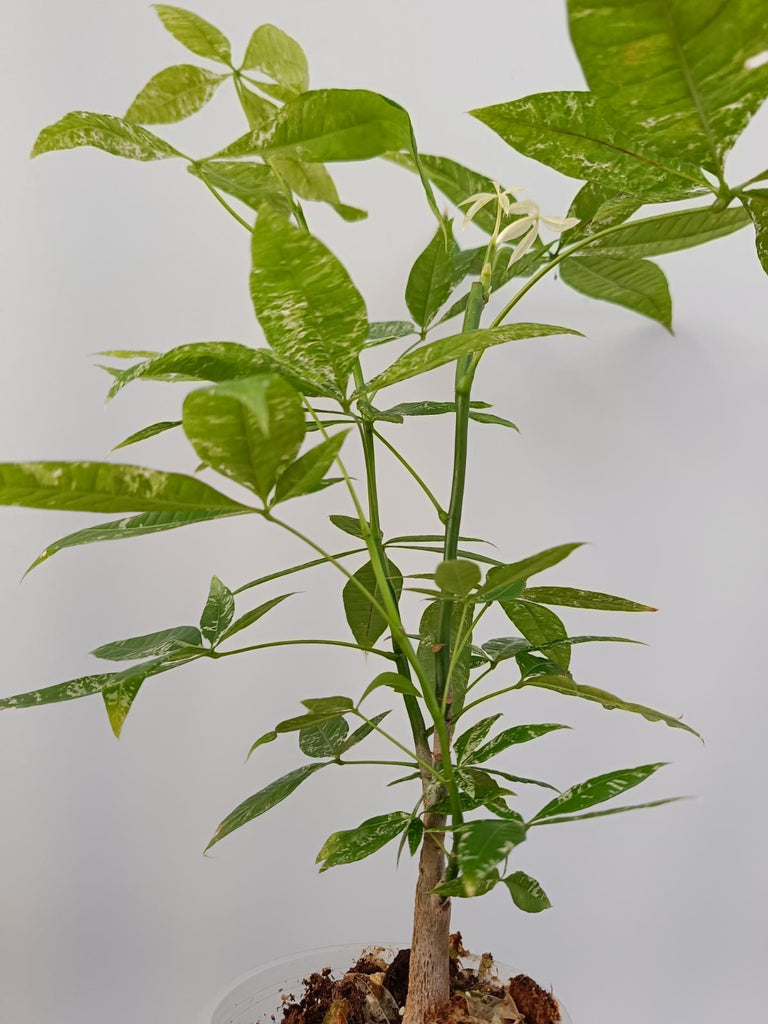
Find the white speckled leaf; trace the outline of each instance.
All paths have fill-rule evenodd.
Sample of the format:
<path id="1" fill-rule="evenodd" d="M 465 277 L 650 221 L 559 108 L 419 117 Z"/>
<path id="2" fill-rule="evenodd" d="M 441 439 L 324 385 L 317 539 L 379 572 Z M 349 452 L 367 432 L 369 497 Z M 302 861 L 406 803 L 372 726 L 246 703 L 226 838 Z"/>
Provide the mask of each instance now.
<path id="1" fill-rule="evenodd" d="M 440 308 L 450 296 L 454 283 L 454 258 L 456 246 L 452 236 L 439 226 L 436 233 L 423 251 L 419 254 L 410 271 L 406 287 L 405 296 L 407 306 L 416 323 L 425 328 L 433 320 Z"/>
<path id="2" fill-rule="evenodd" d="M 163 657 L 185 651 L 191 646 L 201 646 L 201 633 L 195 626 L 177 626 L 148 634 L 111 642 L 102 645 L 91 652 L 97 658 L 112 661 L 128 661 L 151 657 Z"/>
<path id="3" fill-rule="evenodd" d="M 178 512 L 150 512 L 89 527 L 72 533 L 50 544 L 29 567 L 27 573 L 61 550 L 96 542 L 121 540 L 158 533 L 197 523 L 250 513 L 252 510 L 244 506 L 240 508 L 228 509 L 209 509 L 189 510 Z"/>
<path id="4" fill-rule="evenodd" d="M 376 852 L 399 835 L 408 825 L 412 817 L 405 812 L 398 811 L 369 818 L 355 829 L 333 833 L 326 841 L 317 856 L 316 862 L 321 864 L 321 872 L 331 867 L 354 862 L 365 858 Z"/>
<path id="5" fill-rule="evenodd" d="M 258 219 L 253 235 L 252 255 L 251 294 L 256 313 L 268 341 L 279 357 L 289 364 L 299 373 L 330 382 L 343 392 L 354 361 L 364 345 L 367 332 L 366 311 L 364 301 L 341 263 L 319 240 L 277 217 L 262 215 Z"/>
<path id="6" fill-rule="evenodd" d="M 660 768 L 665 767 L 667 763 L 656 763 L 632 768 L 605 773 L 578 784 L 559 794 L 535 815 L 532 821 L 583 811 L 618 796 L 638 785 L 657 772 Z"/>
<path id="7" fill-rule="evenodd" d="M 455 740 L 454 746 L 457 764 L 472 763 L 474 753 L 484 740 L 497 720 L 501 717 L 501 712 L 482 719 L 463 733 Z"/>
<path id="8" fill-rule="evenodd" d="M 208 597 L 200 618 L 200 631 L 213 647 L 217 644 L 229 626 L 234 616 L 235 606 L 235 601 L 233 593 L 215 574 L 211 581 Z"/>
<path id="9" fill-rule="evenodd" d="M 301 47 L 294 39 L 272 24 L 265 24 L 258 27 L 251 36 L 242 65 L 243 69 L 261 71 L 278 83 L 297 93 L 306 91 L 309 84 L 309 73 L 306 55 Z"/>
<path id="10" fill-rule="evenodd" d="M 53 510 L 103 512 L 153 511 L 184 512 L 199 510 L 226 512 L 246 511 L 247 507 L 222 494 L 200 480 L 179 473 L 168 473 L 136 466 L 93 462 L 0 463 L 0 504 Z"/>
<path id="11" fill-rule="evenodd" d="M 551 903 L 545 892 L 536 880 L 522 871 L 517 871 L 502 880 L 508 889 L 516 906 L 523 911 L 529 913 L 538 913 L 551 908 Z"/>
<path id="12" fill-rule="evenodd" d="M 162 421 L 151 424 L 131 434 L 122 441 L 115 445 L 112 451 L 116 451 L 123 448 L 145 440 L 182 425 L 180 420 L 178 421 Z"/>
<path id="13" fill-rule="evenodd" d="M 735 206 L 722 211 L 706 208 L 680 211 L 626 223 L 606 237 L 597 239 L 584 251 L 586 255 L 598 254 L 622 258 L 652 257 L 693 247 L 730 234 L 746 226 L 749 222 L 749 216 L 742 206 Z"/>
<path id="14" fill-rule="evenodd" d="M 571 728 L 567 726 L 553 723 L 521 725 L 511 727 L 498 734 L 477 750 L 472 757 L 472 762 L 476 764 L 482 763 L 502 752 L 511 746 L 529 742 L 551 732 Z"/>
<path id="15" fill-rule="evenodd" d="M 185 9 L 169 5 L 155 4 L 154 7 L 165 28 L 185 47 L 197 55 L 223 63 L 229 63 L 231 59 L 231 49 L 229 41 L 217 28 L 196 14 Z"/>
<path id="16" fill-rule="evenodd" d="M 273 156 L 291 156 L 307 162 L 326 162 L 370 159 L 390 150 L 409 149 L 411 145 L 410 120 L 406 111 L 397 104 L 376 93 L 365 90 L 325 89 L 307 92 L 285 104 L 275 118 L 264 127 L 248 133 L 216 155 L 221 157 L 266 154 Z"/>
<path id="17" fill-rule="evenodd" d="M 267 204 L 279 215 L 288 217 L 292 209 L 290 199 L 269 166 L 263 163 L 228 160 L 209 160 L 187 166 L 187 170 L 196 177 L 206 180 L 210 185 L 233 196 L 256 211 Z"/>
<path id="18" fill-rule="evenodd" d="M 515 820 L 483 819 L 470 822 L 462 828 L 459 838 L 457 854 L 462 873 L 466 881 L 465 886 L 468 895 L 472 895 L 472 884 L 487 878 L 508 855 L 514 847 L 525 841 L 526 833 L 525 824 Z"/>
<path id="19" fill-rule="evenodd" d="M 335 757 L 339 755 L 344 746 L 349 730 L 349 726 L 345 718 L 337 717 L 306 727 L 299 732 L 299 746 L 302 752 L 308 757 L 319 758 Z"/>
<path id="20" fill-rule="evenodd" d="M 302 783 L 314 773 L 324 767 L 326 763 L 310 763 L 302 766 L 274 781 L 236 807 L 221 823 L 205 849 L 208 850 L 226 836 L 255 818 L 265 813 L 277 804 L 285 799 Z"/>
<path id="21" fill-rule="evenodd" d="M 471 111 L 472 115 L 487 125 L 516 150 L 574 178 L 592 181 L 635 195 L 642 195 L 647 202 L 680 199 L 707 191 L 707 183 L 695 165 L 689 165 L 673 156 L 661 155 L 655 150 L 655 140 L 638 129 L 638 137 L 631 138 L 604 117 L 604 106 L 588 92 L 550 92 L 530 96 L 523 99 Z"/>
<path id="22" fill-rule="evenodd" d="M 47 152 L 87 146 L 98 148 L 110 154 L 129 159 L 149 161 L 181 156 L 175 148 L 146 129 L 115 116 L 82 111 L 75 111 L 67 114 L 58 121 L 42 130 L 36 140 L 31 155 L 35 157 Z"/>
<path id="23" fill-rule="evenodd" d="M 567 637 L 567 631 L 559 616 L 546 607 L 527 601 L 514 599 L 502 602 L 502 607 L 505 613 L 530 643 L 535 645 L 548 644 Z M 569 667 L 571 655 L 570 645 L 548 647 L 548 656 L 565 670 Z"/>
<path id="24" fill-rule="evenodd" d="M 746 208 L 754 224 L 756 232 L 756 240 L 757 254 L 764 269 L 768 274 L 768 190 L 762 189 L 756 189 L 744 194 L 743 199 Z"/>
<path id="25" fill-rule="evenodd" d="M 141 124 L 154 124 L 178 122 L 194 114 L 209 102 L 221 82 L 227 77 L 193 65 L 184 64 L 169 67 L 154 75 L 135 98 L 125 115 L 127 120 Z"/>
<path id="26" fill-rule="evenodd" d="M 644 259 L 631 259 L 584 254 L 581 258 L 572 257 L 563 261 L 560 266 L 560 278 L 572 288 L 588 297 L 614 303 L 657 321 L 671 331 L 672 321 L 672 301 L 666 276 L 660 267 Z"/>
<path id="27" fill-rule="evenodd" d="M 526 675 L 520 682 L 520 686 L 534 686 L 569 696 L 575 697 L 599 704 L 606 710 L 620 710 L 640 715 L 650 722 L 662 722 L 672 728 L 681 729 L 701 738 L 698 732 L 686 724 L 682 720 L 643 705 L 626 701 L 606 691 L 577 683 L 570 676 L 541 674 L 543 675 Z"/>
<path id="28" fill-rule="evenodd" d="M 308 451 L 285 469 L 277 481 L 275 496 L 275 504 L 296 497 L 312 493 L 319 489 L 326 474 L 333 464 L 349 431 L 343 431 L 323 441 Z"/>
<path id="29" fill-rule="evenodd" d="M 573 551 L 582 546 L 582 541 L 555 546 L 521 560 L 492 568 L 488 571 L 485 582 L 478 592 L 478 598 L 488 601 L 497 600 L 504 595 L 504 591 L 513 585 L 524 581 L 530 576 L 538 573 L 559 563 L 569 556 Z"/>
<path id="30" fill-rule="evenodd" d="M 291 463 L 297 454 L 305 433 L 304 412 L 300 397 L 283 379 L 269 373 L 194 391 L 186 397 L 183 408 L 183 425 L 186 434 L 202 461 L 217 471 L 252 490 L 265 502 L 282 470 Z"/>
<path id="31" fill-rule="evenodd" d="M 491 329 L 480 330 L 453 335 L 422 346 L 396 360 L 390 367 L 366 384 L 365 391 L 371 392 L 421 374 L 456 360 L 460 357 L 511 341 L 562 334 L 581 336 L 580 332 L 562 327 L 529 323 L 519 323 Z"/>
<path id="32" fill-rule="evenodd" d="M 0 698 L 0 710 L 15 709 L 21 709 L 76 699 L 102 692 L 105 686 L 115 681 L 117 673 L 112 672 L 89 675 L 51 686 L 8 697 Z"/>
<path id="33" fill-rule="evenodd" d="M 304 162 L 287 156 L 269 158 L 269 163 L 281 177 L 295 195 L 310 201 L 327 203 L 346 221 L 357 221 L 367 218 L 366 211 L 341 203 L 336 186 L 330 174 L 323 164 Z"/>
<path id="34" fill-rule="evenodd" d="M 655 608 L 626 599 L 603 593 L 564 587 L 535 587 L 524 589 L 522 596 L 530 601 L 551 605 L 610 611 L 637 612 L 654 612 Z"/>
<path id="35" fill-rule="evenodd" d="M 768 5 L 762 0 L 568 0 L 571 35 L 590 88 L 611 106 L 617 122 L 631 131 L 634 126 L 651 132 L 658 146 L 716 172 L 730 148 L 768 92 L 768 64 L 751 68 L 746 61 L 768 49 Z"/>
<path id="36" fill-rule="evenodd" d="M 116 738 L 120 737 L 123 726 L 134 701 L 144 681 L 150 676 L 166 669 L 161 660 L 135 666 L 115 675 L 114 679 L 102 689 L 102 695 L 111 727 Z"/>

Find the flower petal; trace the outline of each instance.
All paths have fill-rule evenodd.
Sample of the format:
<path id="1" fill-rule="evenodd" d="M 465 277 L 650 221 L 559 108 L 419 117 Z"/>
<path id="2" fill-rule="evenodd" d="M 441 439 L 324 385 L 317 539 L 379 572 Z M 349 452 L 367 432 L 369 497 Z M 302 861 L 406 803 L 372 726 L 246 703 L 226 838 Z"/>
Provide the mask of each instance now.
<path id="1" fill-rule="evenodd" d="M 497 198 L 494 193 L 479 196 L 466 212 L 462 225 L 462 229 L 466 228 L 478 211 Z"/>
<path id="2" fill-rule="evenodd" d="M 575 217 L 563 218 L 542 216 L 540 221 L 544 224 L 551 230 L 559 233 L 570 229 L 580 223 L 580 219 Z"/>
<path id="3" fill-rule="evenodd" d="M 512 204 L 510 209 L 512 214 L 515 215 L 529 214 L 538 218 L 540 214 L 540 209 L 538 204 L 532 200 L 519 200 Z"/>
<path id="4" fill-rule="evenodd" d="M 532 246 L 537 236 L 538 232 L 536 223 L 534 223 L 530 230 L 515 248 L 509 261 L 509 265 L 521 259 L 529 250 Z"/>
<path id="5" fill-rule="evenodd" d="M 524 234 L 529 227 L 536 228 L 537 223 L 537 219 L 531 216 L 527 216 L 519 219 L 506 226 L 499 234 L 496 243 L 501 244 L 509 240 L 517 238 Z"/>

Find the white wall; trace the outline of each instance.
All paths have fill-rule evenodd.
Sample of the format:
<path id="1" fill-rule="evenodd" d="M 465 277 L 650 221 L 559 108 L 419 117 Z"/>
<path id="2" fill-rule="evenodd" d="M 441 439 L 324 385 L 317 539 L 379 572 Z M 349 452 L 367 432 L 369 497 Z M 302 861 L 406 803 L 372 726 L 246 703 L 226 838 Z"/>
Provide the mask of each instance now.
<path id="1" fill-rule="evenodd" d="M 592 541 L 550 580 L 625 594 L 660 606 L 655 617 L 568 615 L 572 631 L 630 632 L 651 646 L 581 649 L 574 658 L 578 678 L 687 716 L 706 736 L 706 747 L 681 733 L 540 694 L 508 702 L 513 721 L 562 720 L 577 727 L 524 750 L 514 768 L 566 785 L 601 771 L 660 759 L 674 762 L 642 795 L 697 794 L 695 803 L 536 834 L 517 859 L 543 881 L 556 909 L 525 919 L 499 893 L 455 911 L 466 940 L 555 983 L 577 1023 L 758 1019 L 765 954 L 766 883 L 763 748 L 768 701 L 764 675 L 766 448 L 766 285 L 746 231 L 701 250 L 663 258 L 675 298 L 675 335 L 615 307 L 597 306 L 553 281 L 526 300 L 520 316 L 579 327 L 588 340 L 557 338 L 495 350 L 483 363 L 476 392 L 521 425 L 521 436 L 486 427 L 473 430 L 468 532 L 491 536 L 509 559 L 573 538 Z M 290 739 L 243 763 L 250 742 L 306 695 L 356 691 L 374 670 L 351 653 L 308 649 L 187 670 L 145 685 L 118 745 L 98 699 L 0 716 L 0 1020 L 25 1024 L 189 1024 L 199 1006 L 234 975 L 295 949 L 407 934 L 412 867 L 395 872 L 389 855 L 318 876 L 312 860 L 325 835 L 403 801 L 376 768 L 316 778 L 288 803 L 201 858 L 213 825 L 242 798 L 297 762 Z M 203 338 L 260 342 L 247 293 L 247 238 L 179 166 L 125 163 L 89 150 L 26 161 L 36 131 L 71 108 L 121 112 L 152 72 L 187 58 L 140 0 L 26 1 L 7 13 L 2 40 L 3 176 L 0 232 L 3 358 L 0 431 L 3 460 L 101 458 L 126 433 L 178 411 L 180 392 L 157 385 L 136 386 L 104 411 L 105 378 L 90 355 L 103 348 L 160 348 Z M 370 87 L 410 108 L 423 151 L 452 155 L 510 184 L 525 184 L 548 212 L 563 213 L 576 185 L 517 155 L 462 111 L 540 90 L 581 86 L 560 0 L 541 3 L 265 0 L 258 4 L 209 0 L 199 9 L 242 45 L 259 20 L 276 21 L 304 42 L 317 85 Z M 104 641 L 196 619 L 213 571 L 233 586 L 304 555 L 300 548 L 256 523 L 213 524 L 162 537 L 62 554 L 19 585 L 24 568 L 47 542 L 86 523 L 86 517 L 7 510 L 1 514 L 3 694 L 82 675 L 94 664 L 86 652 Z M 383 164 L 340 167 L 343 197 L 372 211 L 365 224 L 345 225 L 325 210 L 311 210 L 312 224 L 353 270 L 374 318 L 401 317 L 406 269 L 434 228 L 413 178 Z M 334 577 L 317 571 L 261 630 L 265 636 L 345 634 Z M 224 87 L 210 109 L 166 135 L 200 154 L 242 130 L 233 98 Z M 418 495 L 384 459 L 389 532 L 434 529 Z M 448 478 L 445 422 L 409 426 L 404 443 L 443 494 Z M 765 115 L 754 123 L 734 154 L 732 178 L 739 181 L 764 165 Z M 323 516 L 346 508 L 338 492 L 297 504 L 290 516 L 337 544 Z M 181 440 L 159 438 L 129 457 L 163 468 L 195 467 Z M 401 394 L 446 396 L 450 375 L 440 373 Z"/>

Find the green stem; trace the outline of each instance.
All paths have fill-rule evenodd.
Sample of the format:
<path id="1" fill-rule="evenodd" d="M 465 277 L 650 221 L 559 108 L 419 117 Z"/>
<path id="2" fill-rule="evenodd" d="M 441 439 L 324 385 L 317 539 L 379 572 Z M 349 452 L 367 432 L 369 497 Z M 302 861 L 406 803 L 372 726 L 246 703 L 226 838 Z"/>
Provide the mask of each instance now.
<path id="1" fill-rule="evenodd" d="M 437 772 L 433 764 L 426 761 L 419 757 L 415 752 L 410 750 L 402 744 L 394 737 L 375 723 L 356 708 L 352 713 L 364 721 L 383 737 L 407 755 L 425 771 L 435 778 L 440 782 L 444 784 L 446 780 Z"/>
<path id="2" fill-rule="evenodd" d="M 401 464 L 413 478 L 422 490 L 435 509 L 441 523 L 445 523 L 447 515 L 434 494 L 417 471 L 405 458 L 379 431 L 372 427 L 372 433 L 391 453 Z"/>
<path id="3" fill-rule="evenodd" d="M 274 581 L 276 579 L 329 563 L 329 558 L 321 557 L 285 569 L 276 571 L 249 582 L 234 590 L 232 594 L 236 595 L 263 584 Z M 332 556 L 333 560 L 349 557 L 365 552 L 365 546 L 340 552 Z"/>
<path id="4" fill-rule="evenodd" d="M 221 658 L 269 648 L 298 645 L 325 645 L 358 650 L 368 654 L 378 655 L 389 660 L 393 660 L 393 655 L 387 651 L 375 648 L 365 648 L 355 643 L 328 639 L 292 639 L 279 641 L 265 642 L 227 651 L 214 651 L 209 654 L 210 657 Z"/>
<path id="5" fill-rule="evenodd" d="M 487 701 L 510 692 L 517 690 L 521 688 L 521 683 L 518 683 L 490 693 L 485 695 L 466 705 L 462 710 L 461 714 L 463 715 L 475 707 Z"/>
<path id="6" fill-rule="evenodd" d="M 373 760 L 347 760 L 337 759 L 336 763 L 340 765 L 348 765 L 363 766 L 367 765 L 388 766 L 407 767 L 411 769 L 418 768 L 418 764 L 414 761 Z"/>
<path id="7" fill-rule="evenodd" d="M 228 213 L 250 233 L 253 233 L 253 227 L 239 215 L 227 201 L 223 197 L 213 185 L 209 182 L 198 164 L 197 167 L 197 175 L 206 187 Z"/>

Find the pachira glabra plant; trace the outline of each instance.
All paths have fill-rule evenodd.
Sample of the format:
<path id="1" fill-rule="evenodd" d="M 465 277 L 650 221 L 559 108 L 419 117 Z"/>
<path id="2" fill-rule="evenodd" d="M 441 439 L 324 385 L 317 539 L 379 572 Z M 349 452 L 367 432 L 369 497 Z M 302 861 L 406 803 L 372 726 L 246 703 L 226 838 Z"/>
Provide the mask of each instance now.
<path id="1" fill-rule="evenodd" d="M 0 701 L 2 708 L 22 708 L 100 694 L 116 736 L 146 680 L 206 658 L 210 662 L 279 645 L 314 643 L 345 647 L 382 659 L 382 671 L 374 675 L 361 658 L 359 691 L 353 695 L 302 693 L 302 711 L 256 737 L 252 752 L 292 733 L 304 762 L 238 805 L 217 827 L 209 848 L 285 799 L 310 777 L 338 766 L 381 763 L 419 791 L 404 807 L 329 836 L 318 853 L 321 870 L 359 860 L 392 843 L 420 858 L 405 1021 L 423 1024 L 448 1006 L 450 901 L 504 889 L 521 910 L 536 913 L 551 906 L 540 883 L 507 863 L 533 829 L 634 808 L 600 806 L 651 777 L 662 765 L 621 768 L 549 795 L 528 821 L 512 804 L 518 787 L 554 787 L 507 771 L 509 751 L 566 727 L 557 723 L 503 724 L 500 697 L 533 687 L 625 712 L 692 733 L 681 719 L 578 681 L 570 669 L 575 645 L 624 640 L 612 635 L 570 635 L 554 607 L 637 614 L 653 610 L 644 604 L 580 587 L 550 586 L 538 577 L 579 547 L 565 542 L 534 554 L 512 551 L 512 561 L 490 557 L 462 530 L 470 421 L 492 431 L 514 426 L 471 395 L 476 371 L 487 349 L 524 339 L 580 333 L 570 328 L 515 320 L 520 299 L 557 268 L 564 283 L 586 296 L 619 304 L 671 328 L 671 302 L 665 274 L 650 258 L 700 245 L 753 224 L 759 257 L 768 271 L 768 170 L 737 186 L 727 181 L 725 158 L 768 91 L 768 10 L 753 0 L 569 0 L 570 29 L 590 90 L 543 93 L 471 112 L 517 151 L 581 182 L 569 210 L 547 217 L 515 184 L 498 182 L 447 157 L 420 154 L 409 114 L 398 103 L 366 89 L 310 89 L 307 60 L 299 44 L 273 25 L 257 27 L 239 64 L 225 35 L 196 14 L 168 5 L 155 8 L 166 30 L 205 64 L 178 64 L 161 71 L 140 91 L 124 116 L 71 112 L 39 133 L 32 155 L 87 145 L 138 161 L 178 160 L 252 236 L 251 297 L 267 346 L 255 349 L 235 342 L 193 342 L 165 351 L 110 351 L 111 396 L 137 380 L 184 384 L 184 401 L 169 396 L 169 420 L 145 426 L 117 446 L 124 449 L 169 429 L 184 434 L 202 463 L 194 476 L 111 462 L 6 463 L 0 466 L 0 503 L 125 516 L 81 529 L 49 545 L 34 565 L 69 547 L 143 536 L 234 516 L 253 516 L 257 530 L 286 530 L 309 549 L 309 560 L 230 588 L 214 577 L 198 626 L 158 624 L 158 632 L 107 643 L 92 652 L 113 668 Z M 348 222 L 366 215 L 341 201 L 327 164 L 383 158 L 411 172 L 425 196 L 425 220 L 416 233 L 434 234 L 404 275 L 408 319 L 369 323 L 364 300 L 347 270 L 312 231 L 305 202 L 328 203 Z M 243 646 L 241 636 L 291 595 L 282 592 L 252 606 L 251 591 L 327 563 L 335 568 L 351 638 L 263 640 Z M 146 127 L 192 116 L 223 87 L 232 88 L 247 121 L 247 131 L 209 157 L 189 157 Z M 440 498 L 402 452 L 395 427 L 421 416 L 443 416 L 454 447 L 450 495 Z M 420 486 L 433 529 L 398 537 L 386 535 L 386 505 L 377 485 L 377 459 L 393 456 Z M 334 552 L 290 523 L 292 503 L 327 488 L 345 494 L 349 509 L 328 518 L 353 544 Z M 444 400 L 391 403 L 389 388 L 448 364 L 455 365 L 455 389 Z M 483 238 L 473 247 L 460 247 L 452 219 L 440 211 L 435 188 Z M 399 354 L 373 377 L 366 372 L 367 350 L 389 343 Z M 483 618 L 500 608 L 516 630 L 511 636 L 485 637 Z M 392 745 L 392 761 L 364 760 L 363 742 L 374 733 Z M 352 445 L 361 448 L 366 480 L 353 481 L 344 461 Z M 384 720 L 402 702 L 410 731 L 403 734 Z M 406 620 L 405 592 L 424 602 L 413 622 Z M 483 323 L 488 299 L 503 292 L 500 313 Z M 668 212 L 643 215 L 646 204 L 674 204 Z M 421 561 L 406 573 L 400 568 L 404 554 Z M 223 489 L 202 479 L 218 473 Z"/>

